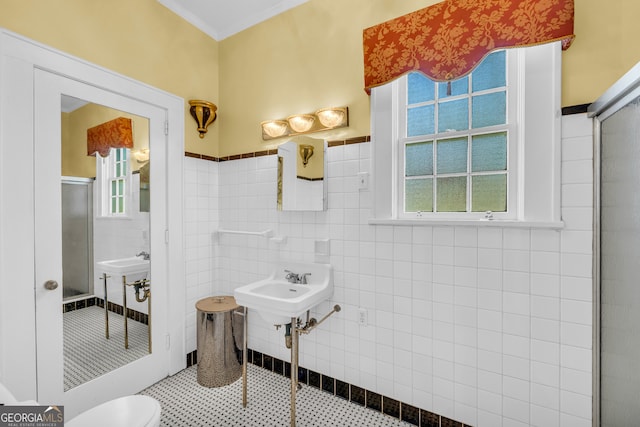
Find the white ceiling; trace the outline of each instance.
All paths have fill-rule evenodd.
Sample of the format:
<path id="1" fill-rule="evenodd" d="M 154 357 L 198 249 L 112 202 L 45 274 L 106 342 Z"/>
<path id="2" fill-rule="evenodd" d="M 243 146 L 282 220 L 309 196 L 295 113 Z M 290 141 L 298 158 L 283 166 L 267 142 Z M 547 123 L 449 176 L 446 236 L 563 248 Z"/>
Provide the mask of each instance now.
<path id="1" fill-rule="evenodd" d="M 214 39 L 219 41 L 274 16 L 308 1 L 309 0 L 156 0 L 160 3 Z"/>

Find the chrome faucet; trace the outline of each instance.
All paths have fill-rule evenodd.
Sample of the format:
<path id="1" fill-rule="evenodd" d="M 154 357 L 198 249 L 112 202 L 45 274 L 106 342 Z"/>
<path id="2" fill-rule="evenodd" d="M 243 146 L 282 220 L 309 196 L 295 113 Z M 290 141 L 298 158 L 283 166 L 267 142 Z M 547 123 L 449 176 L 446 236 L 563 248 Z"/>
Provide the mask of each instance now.
<path id="1" fill-rule="evenodd" d="M 300 279 L 299 275 L 288 270 L 285 270 L 286 275 L 285 278 L 289 283 L 300 283 Z"/>
<path id="2" fill-rule="evenodd" d="M 150 254 L 148 253 L 149 252 L 143 251 L 139 253 L 135 256 L 142 256 L 143 258 L 143 260 L 150 260 Z"/>
<path id="3" fill-rule="evenodd" d="M 308 284 L 307 277 L 311 275 L 311 273 L 296 274 L 288 270 L 285 270 L 286 275 L 285 278 L 289 283 L 300 284 Z"/>

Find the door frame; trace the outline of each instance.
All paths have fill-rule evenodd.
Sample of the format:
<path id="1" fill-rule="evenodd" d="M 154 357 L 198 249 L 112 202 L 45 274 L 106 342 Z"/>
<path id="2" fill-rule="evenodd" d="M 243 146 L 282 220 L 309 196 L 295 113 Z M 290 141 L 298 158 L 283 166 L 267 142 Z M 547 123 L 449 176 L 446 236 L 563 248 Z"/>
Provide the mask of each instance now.
<path id="1" fill-rule="evenodd" d="M 167 310 L 168 337 L 166 345 L 171 344 L 167 372 L 171 376 L 186 366 L 185 349 L 185 308 L 186 292 L 184 281 L 183 214 L 184 106 L 183 99 L 0 28 L 0 237 L 0 337 L 0 381 L 10 389 L 19 400 L 37 399 L 37 379 L 35 291 L 36 283 L 34 226 L 35 214 L 34 178 L 36 172 L 33 160 L 35 152 L 34 117 L 34 73 L 37 68 L 163 108 L 167 111 L 167 229 L 164 236 L 154 236 L 166 241 L 168 258 L 173 261 L 165 266 L 168 285 Z"/>
<path id="2" fill-rule="evenodd" d="M 596 427 L 600 425 L 601 412 L 600 408 L 601 398 L 600 388 L 601 366 L 600 358 L 601 348 L 601 297 L 600 293 L 601 277 L 600 265 L 601 261 L 601 224 L 600 220 L 601 210 L 601 200 L 600 196 L 601 188 L 601 129 L 603 121 L 635 99 L 640 96 L 640 61 L 608 89 L 593 103 L 588 106 L 587 116 L 593 119 L 593 163 L 594 167 L 593 184 L 593 216 L 594 220 L 593 255 L 593 315 L 592 390 L 593 394 L 592 405 L 592 425 Z"/>

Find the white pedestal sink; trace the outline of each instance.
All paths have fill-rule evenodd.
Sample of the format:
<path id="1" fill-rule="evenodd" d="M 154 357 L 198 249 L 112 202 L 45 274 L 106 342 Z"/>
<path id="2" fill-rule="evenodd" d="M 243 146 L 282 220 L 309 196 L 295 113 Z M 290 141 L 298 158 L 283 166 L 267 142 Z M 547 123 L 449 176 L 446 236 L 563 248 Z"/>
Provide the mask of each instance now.
<path id="1" fill-rule="evenodd" d="M 333 295 L 333 270 L 331 265 L 324 264 L 293 262 L 279 262 L 269 277 L 238 288 L 233 293 L 238 304 L 258 312 L 265 321 L 277 325 L 290 323 L 292 318 L 297 318 L 315 306 Z M 305 277 L 306 284 L 290 282 L 286 277 L 291 273 L 296 274 L 299 278 Z"/>
<path id="2" fill-rule="evenodd" d="M 118 259 L 108 260 L 97 262 L 100 271 L 108 274 L 114 277 L 121 276 L 126 276 L 127 283 L 130 283 L 147 278 L 149 270 L 150 261 L 139 257 L 130 257 Z"/>

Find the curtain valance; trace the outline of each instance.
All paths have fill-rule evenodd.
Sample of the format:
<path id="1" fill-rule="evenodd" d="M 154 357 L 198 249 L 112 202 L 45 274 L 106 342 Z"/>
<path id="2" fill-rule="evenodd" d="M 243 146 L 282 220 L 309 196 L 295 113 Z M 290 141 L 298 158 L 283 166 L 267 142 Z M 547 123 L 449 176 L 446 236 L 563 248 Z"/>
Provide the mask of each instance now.
<path id="1" fill-rule="evenodd" d="M 574 37 L 573 30 L 574 0 L 447 0 L 442 2 L 366 29 L 363 33 L 365 89 L 369 92 L 371 88 L 387 83 L 411 71 L 419 71 L 435 81 L 451 81 L 468 74 L 487 55 L 495 49 L 527 46 L 561 40 L 563 49 L 568 49 Z"/>
<path id="2" fill-rule="evenodd" d="M 107 157 L 111 148 L 133 148 L 132 124 L 132 120 L 127 118 L 120 117 L 88 129 L 87 130 L 87 155 L 95 155 L 96 151 L 101 157 Z"/>

